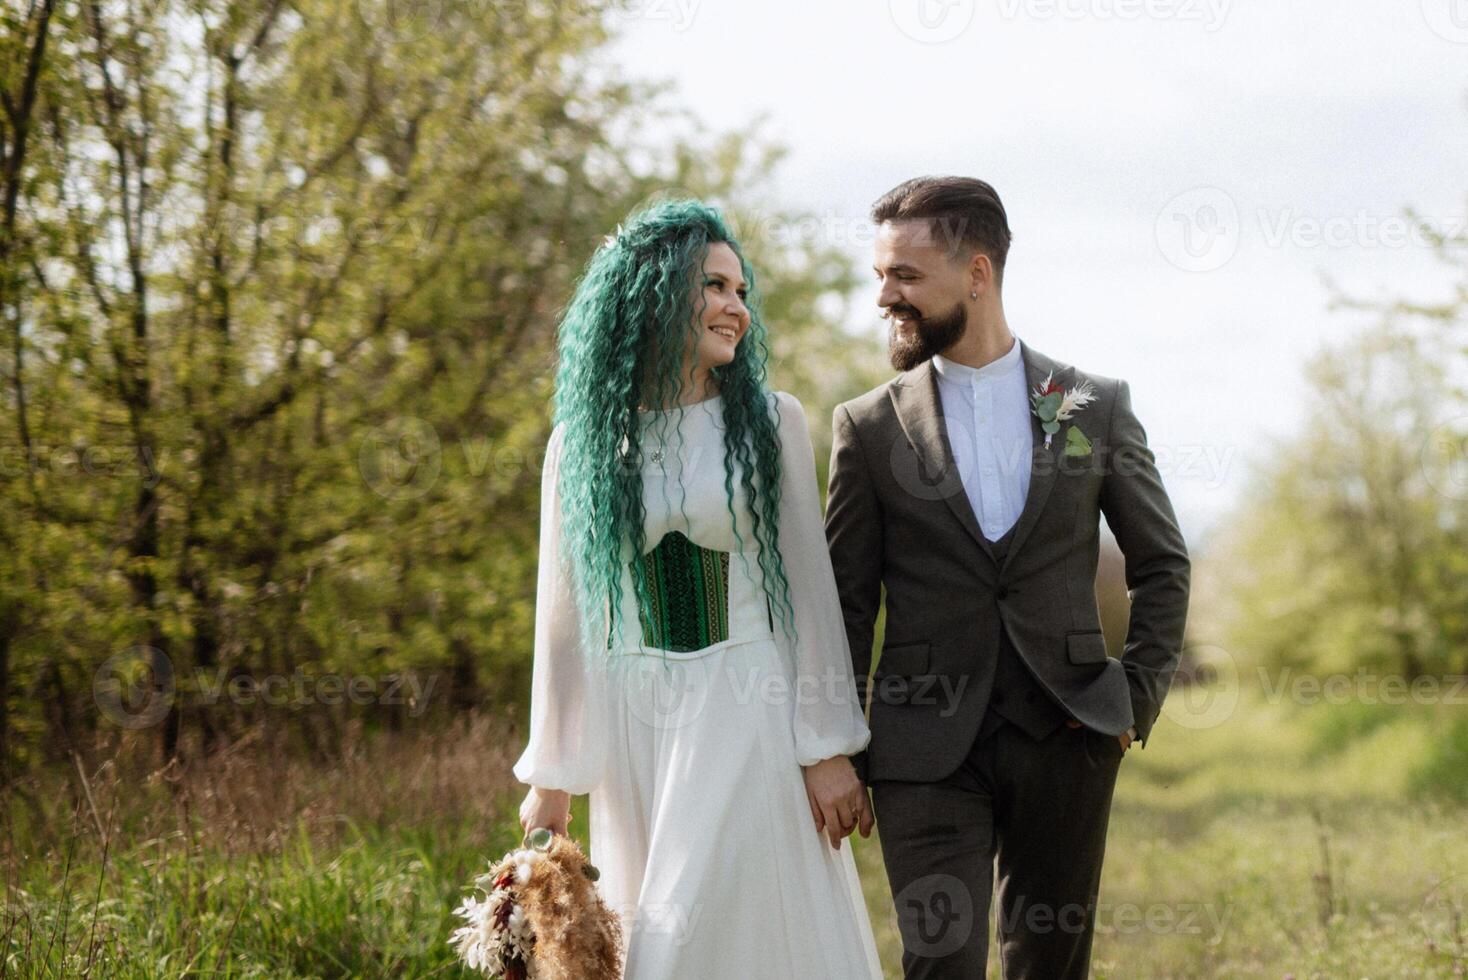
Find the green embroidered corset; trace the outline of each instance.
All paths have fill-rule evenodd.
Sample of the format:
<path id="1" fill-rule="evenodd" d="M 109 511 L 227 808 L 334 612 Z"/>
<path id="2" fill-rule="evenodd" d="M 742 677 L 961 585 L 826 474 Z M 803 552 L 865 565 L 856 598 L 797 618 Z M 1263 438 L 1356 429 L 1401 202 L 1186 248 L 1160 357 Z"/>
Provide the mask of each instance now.
<path id="1" fill-rule="evenodd" d="M 727 639 L 729 635 L 729 552 L 701 548 L 679 531 L 669 531 L 656 547 L 641 558 L 648 594 L 647 600 L 639 600 L 639 615 L 645 644 L 666 650 L 684 652 L 699 650 Z"/>

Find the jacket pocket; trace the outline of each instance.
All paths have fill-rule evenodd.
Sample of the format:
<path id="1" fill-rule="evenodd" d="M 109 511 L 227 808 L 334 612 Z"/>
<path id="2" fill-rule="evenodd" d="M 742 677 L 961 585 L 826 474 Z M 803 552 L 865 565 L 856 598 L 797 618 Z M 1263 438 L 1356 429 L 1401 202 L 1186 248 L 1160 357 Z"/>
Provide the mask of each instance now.
<path id="1" fill-rule="evenodd" d="M 930 660 L 930 643 L 915 643 L 889 646 L 884 646 L 873 676 L 919 676 L 928 673 Z"/>
<path id="2" fill-rule="evenodd" d="M 1107 661 L 1108 655 L 1104 634 L 1098 631 L 1066 633 L 1066 644 L 1068 660 L 1073 664 L 1082 664 L 1103 663 Z"/>

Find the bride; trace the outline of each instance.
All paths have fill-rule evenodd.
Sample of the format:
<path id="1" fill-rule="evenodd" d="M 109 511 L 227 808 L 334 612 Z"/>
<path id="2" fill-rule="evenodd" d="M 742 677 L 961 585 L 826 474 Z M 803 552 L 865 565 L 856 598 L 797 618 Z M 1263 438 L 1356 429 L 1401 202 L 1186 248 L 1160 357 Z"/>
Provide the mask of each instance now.
<path id="1" fill-rule="evenodd" d="M 767 391 L 765 328 L 749 296 L 753 273 L 718 212 L 696 201 L 669 201 L 636 214 L 592 259 L 561 322 L 554 418 L 543 474 L 530 739 L 513 772 L 530 789 L 519 811 L 522 826 L 566 833 L 571 794 L 590 793 L 590 859 L 601 869 L 601 894 L 623 919 L 627 980 L 878 979 L 882 977 L 847 835 L 873 826 L 868 799 L 848 757 L 864 749 L 870 736 L 857 700 L 846 635 L 823 530 L 811 443 L 801 403 L 788 393 Z"/>

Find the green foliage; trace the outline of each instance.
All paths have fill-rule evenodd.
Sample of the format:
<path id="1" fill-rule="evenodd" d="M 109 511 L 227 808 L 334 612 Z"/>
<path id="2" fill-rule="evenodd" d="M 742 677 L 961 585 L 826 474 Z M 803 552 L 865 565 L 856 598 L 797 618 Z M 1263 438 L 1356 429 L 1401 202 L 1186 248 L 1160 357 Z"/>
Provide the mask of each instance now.
<path id="1" fill-rule="evenodd" d="M 436 710 L 520 702 L 528 680 L 540 468 L 550 426 L 555 323 L 592 251 L 639 202 L 676 190 L 784 223 L 759 190 L 779 152 L 751 133 L 710 134 L 682 120 L 655 89 L 608 80 L 599 62 L 607 36 L 601 7 L 556 0 L 503 4 L 317 0 L 287 6 L 256 0 L 167 1 L 138 7 L 33 4 L 28 18 L 9 12 L 0 53 L 0 87 L 18 110 L 0 122 L 4 146 L 16 147 L 15 119 L 29 119 L 29 138 L 7 175 L 18 203 L 0 239 L 0 709 L 0 757 L 19 769 L 111 749 L 126 733 L 100 715 L 91 688 L 100 665 L 127 650 L 158 650 L 173 667 L 178 692 L 168 717 L 145 731 L 166 754 L 224 743 L 263 719 L 260 711 L 198 700 L 199 678 L 333 673 L 385 679 L 408 669 L 437 672 Z M 820 241 L 775 241 L 756 233 L 745 239 L 764 286 L 776 388 L 820 378 L 806 404 L 822 410 L 867 382 L 872 345 L 844 340 L 825 358 L 851 277 L 849 262 Z M 402 725 L 405 709 L 372 705 L 275 716 L 320 743 L 351 716 Z M 683 127 L 671 140 L 642 134 Z"/>
<path id="2" fill-rule="evenodd" d="M 1311 755 L 1316 758 L 1342 752 L 1353 743 L 1395 723 L 1409 720 L 1401 704 L 1350 701 L 1346 703 L 1328 705 L 1326 710 L 1312 711 L 1308 718 L 1312 736 Z"/>
<path id="3" fill-rule="evenodd" d="M 1434 734 L 1429 751 L 1412 766 L 1411 788 L 1422 795 L 1449 799 L 1460 802 L 1468 802 L 1468 717 L 1460 714 L 1443 724 Z"/>
<path id="4" fill-rule="evenodd" d="M 1412 679 L 1468 671 L 1468 633 L 1464 632 L 1463 556 L 1468 548 L 1468 490 L 1461 486 L 1461 458 L 1428 452 L 1430 441 L 1468 418 L 1468 402 L 1449 384 L 1457 355 L 1447 334 L 1405 330 L 1389 323 L 1319 354 L 1308 367 L 1310 413 L 1305 430 L 1272 446 L 1248 481 L 1250 490 L 1210 563 L 1221 577 L 1228 608 L 1221 615 L 1230 648 L 1243 660 L 1267 669 L 1296 668 L 1322 672 L 1366 670 Z"/>

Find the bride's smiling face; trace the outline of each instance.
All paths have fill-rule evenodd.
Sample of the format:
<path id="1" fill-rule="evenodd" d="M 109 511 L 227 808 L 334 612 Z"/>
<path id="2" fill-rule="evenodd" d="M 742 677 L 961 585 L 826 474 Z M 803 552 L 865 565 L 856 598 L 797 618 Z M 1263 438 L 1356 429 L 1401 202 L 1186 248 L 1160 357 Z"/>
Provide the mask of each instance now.
<path id="1" fill-rule="evenodd" d="M 748 290 L 739 258 L 727 243 L 710 244 L 701 272 L 695 272 L 693 305 L 698 335 L 694 348 L 697 364 L 705 369 L 727 364 L 733 361 L 738 344 L 750 326 L 750 313 L 745 304 Z"/>

